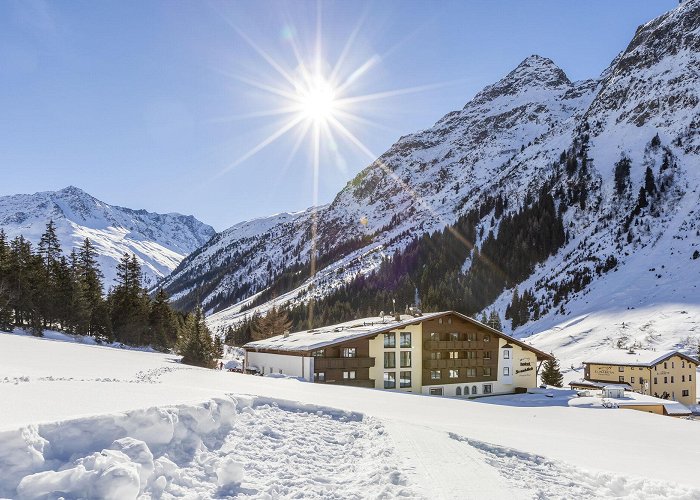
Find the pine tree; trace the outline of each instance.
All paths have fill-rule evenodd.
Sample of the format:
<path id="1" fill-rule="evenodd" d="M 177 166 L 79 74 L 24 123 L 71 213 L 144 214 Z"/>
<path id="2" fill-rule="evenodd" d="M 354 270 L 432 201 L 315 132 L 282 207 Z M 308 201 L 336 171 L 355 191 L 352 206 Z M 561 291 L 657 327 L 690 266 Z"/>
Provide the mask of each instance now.
<path id="1" fill-rule="evenodd" d="M 656 192 L 656 186 L 654 177 L 652 169 L 648 165 L 645 172 L 645 189 L 647 194 L 652 195 Z"/>
<path id="2" fill-rule="evenodd" d="M 274 306 L 263 316 L 257 317 L 252 326 L 252 336 L 253 340 L 261 340 L 282 334 L 290 329 L 292 323 L 289 319 L 287 311 Z"/>
<path id="3" fill-rule="evenodd" d="M 500 316 L 494 308 L 491 312 L 487 323 L 490 327 L 500 331 L 502 330 L 502 326 Z"/>
<path id="4" fill-rule="evenodd" d="M 162 350 L 174 346 L 177 340 L 179 327 L 173 311 L 170 306 L 168 297 L 164 290 L 160 287 L 150 307 L 149 322 L 151 342 L 153 346 Z"/>
<path id="5" fill-rule="evenodd" d="M 204 320 L 204 316 L 201 306 L 197 306 L 194 313 L 189 314 L 180 337 L 178 341 L 177 350 L 182 357 L 181 363 L 185 364 L 210 368 L 213 368 L 215 364 L 215 352 L 211 334 Z"/>
<path id="6" fill-rule="evenodd" d="M 9 278 L 10 274 L 10 267 L 9 248 L 4 230 L 0 227 L 0 330 L 11 331 L 12 327 L 12 292 Z"/>
<path id="7" fill-rule="evenodd" d="M 615 164 L 615 169 L 614 173 L 616 190 L 617 194 L 620 195 L 626 190 L 629 184 L 629 180 L 631 167 L 631 162 L 629 158 L 623 157 Z"/>
<path id="8" fill-rule="evenodd" d="M 540 377 L 543 384 L 559 387 L 563 387 L 563 376 L 560 370 L 559 362 L 555 357 L 551 360 L 546 360 L 543 364 L 543 369 Z"/>

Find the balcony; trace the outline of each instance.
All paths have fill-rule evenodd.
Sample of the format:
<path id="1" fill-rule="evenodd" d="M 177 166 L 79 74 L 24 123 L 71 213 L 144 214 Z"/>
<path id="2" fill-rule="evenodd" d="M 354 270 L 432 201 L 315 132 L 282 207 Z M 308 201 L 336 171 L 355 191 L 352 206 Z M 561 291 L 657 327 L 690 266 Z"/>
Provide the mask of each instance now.
<path id="1" fill-rule="evenodd" d="M 429 350 L 464 350 L 485 349 L 483 341 L 452 340 L 448 341 L 436 340 L 429 340 L 424 342 L 424 349 Z"/>
<path id="2" fill-rule="evenodd" d="M 349 357 L 314 357 L 314 370 L 337 369 L 368 368 L 375 366 L 375 358 L 371 357 L 357 357 L 353 358 Z"/>
<path id="3" fill-rule="evenodd" d="M 342 385 L 356 387 L 371 388 L 375 387 L 375 379 L 340 379 L 338 380 L 330 380 L 325 382 L 325 384 L 330 385 Z"/>
<path id="4" fill-rule="evenodd" d="M 426 369 L 439 369 L 458 368 L 490 366 L 490 360 L 478 359 L 459 358 L 457 359 L 442 359 L 436 360 L 432 359 L 424 360 L 422 365 Z"/>

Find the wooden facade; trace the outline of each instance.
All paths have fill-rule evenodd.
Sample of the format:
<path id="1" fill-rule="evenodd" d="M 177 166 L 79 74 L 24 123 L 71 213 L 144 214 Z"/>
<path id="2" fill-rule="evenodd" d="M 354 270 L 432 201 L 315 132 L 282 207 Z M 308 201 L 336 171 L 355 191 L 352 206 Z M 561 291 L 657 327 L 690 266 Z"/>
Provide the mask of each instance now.
<path id="1" fill-rule="evenodd" d="M 436 385 L 475 382 L 496 381 L 498 373 L 498 337 L 489 330 L 467 321 L 455 315 L 450 315 L 445 317 L 430 319 L 423 323 L 423 385 Z"/>
<path id="2" fill-rule="evenodd" d="M 375 365 L 376 359 L 369 356 L 369 338 L 361 338 L 340 343 L 317 350 L 311 353 L 314 358 L 314 381 L 320 383 L 335 384 L 365 387 L 374 387 L 375 381 L 369 378 L 369 368 Z M 355 355 L 348 356 L 348 350 Z"/>

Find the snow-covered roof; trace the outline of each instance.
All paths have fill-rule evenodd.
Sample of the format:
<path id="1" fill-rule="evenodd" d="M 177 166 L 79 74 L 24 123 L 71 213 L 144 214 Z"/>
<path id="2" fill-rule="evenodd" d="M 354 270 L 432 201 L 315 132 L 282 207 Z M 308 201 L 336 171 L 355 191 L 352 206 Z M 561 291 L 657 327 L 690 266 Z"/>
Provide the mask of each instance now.
<path id="1" fill-rule="evenodd" d="M 311 351 L 335 344 L 380 333 L 395 328 L 399 328 L 426 320 L 445 313 L 429 313 L 416 317 L 409 315 L 400 315 L 400 321 L 389 315 L 363 318 L 329 326 L 291 333 L 287 336 L 281 335 L 258 341 L 249 342 L 244 347 L 248 350 L 254 350 L 258 349 L 288 351 Z"/>
<path id="2" fill-rule="evenodd" d="M 569 381 L 569 386 L 573 388 L 576 387 L 581 387 L 602 389 L 602 388 L 611 386 L 611 384 L 604 382 L 599 382 L 583 379 L 576 380 Z M 631 390 L 631 386 L 626 383 L 622 384 L 614 384 L 627 390 Z"/>
<path id="3" fill-rule="evenodd" d="M 660 404 L 664 406 L 665 412 L 670 415 L 689 415 L 691 412 L 688 407 L 676 401 L 668 400 L 659 398 L 649 395 L 640 394 L 635 392 L 627 392 L 624 399 L 620 398 L 608 398 L 615 401 L 618 405 L 627 406 L 637 406 L 656 405 Z"/>
<path id="4" fill-rule="evenodd" d="M 351 340 L 372 336 L 395 329 L 443 316 L 453 315 L 479 326 L 506 340 L 509 344 L 514 344 L 536 353 L 538 360 L 551 359 L 551 355 L 537 349 L 528 344 L 507 335 L 465 315 L 454 311 L 441 311 L 443 312 L 425 313 L 419 316 L 401 315 L 398 322 L 393 316 L 387 315 L 383 317 L 369 317 L 323 327 L 272 337 L 268 339 L 250 342 L 242 346 L 247 350 L 302 352 L 308 352 Z"/>
<path id="5" fill-rule="evenodd" d="M 587 364 L 612 365 L 639 366 L 651 367 L 675 355 L 679 356 L 690 362 L 698 363 L 698 361 L 676 350 L 663 351 L 639 350 L 632 352 L 617 349 L 599 353 L 583 362 Z"/>

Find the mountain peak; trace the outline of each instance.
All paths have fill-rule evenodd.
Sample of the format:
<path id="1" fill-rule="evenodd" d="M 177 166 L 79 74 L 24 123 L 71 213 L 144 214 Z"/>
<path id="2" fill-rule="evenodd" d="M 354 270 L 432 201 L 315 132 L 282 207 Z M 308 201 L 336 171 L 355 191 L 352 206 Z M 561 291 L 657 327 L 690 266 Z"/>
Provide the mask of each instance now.
<path id="1" fill-rule="evenodd" d="M 563 84 L 568 85 L 571 83 L 564 71 L 555 64 L 551 59 L 535 54 L 533 54 L 524 59 L 513 71 L 506 76 L 505 80 L 524 80 L 530 83 L 537 83 L 541 85 L 555 87 Z"/>

